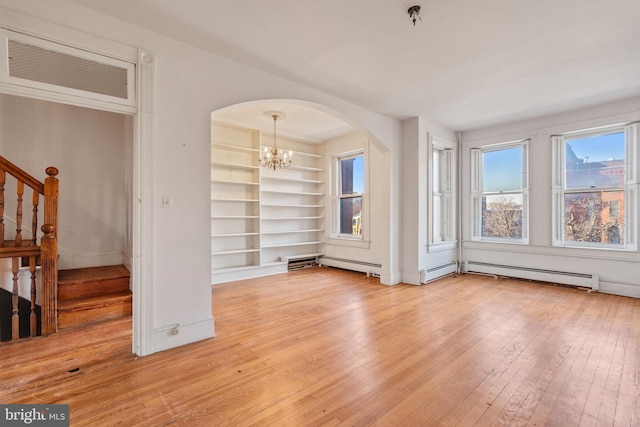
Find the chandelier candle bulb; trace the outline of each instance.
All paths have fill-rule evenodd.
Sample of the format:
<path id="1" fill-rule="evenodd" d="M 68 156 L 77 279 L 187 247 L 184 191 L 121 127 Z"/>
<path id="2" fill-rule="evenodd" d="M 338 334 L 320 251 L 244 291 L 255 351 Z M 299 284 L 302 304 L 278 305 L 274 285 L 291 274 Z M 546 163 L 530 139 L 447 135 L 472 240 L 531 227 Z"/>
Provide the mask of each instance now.
<path id="1" fill-rule="evenodd" d="M 286 118 L 285 113 L 274 111 L 269 111 L 264 113 L 264 115 L 273 119 L 274 126 L 273 137 L 273 148 L 264 147 L 264 155 L 259 160 L 260 166 L 275 170 L 278 168 L 288 168 L 291 164 L 292 151 L 291 150 L 287 153 L 283 150 L 277 148 L 276 124 L 277 120 Z"/>

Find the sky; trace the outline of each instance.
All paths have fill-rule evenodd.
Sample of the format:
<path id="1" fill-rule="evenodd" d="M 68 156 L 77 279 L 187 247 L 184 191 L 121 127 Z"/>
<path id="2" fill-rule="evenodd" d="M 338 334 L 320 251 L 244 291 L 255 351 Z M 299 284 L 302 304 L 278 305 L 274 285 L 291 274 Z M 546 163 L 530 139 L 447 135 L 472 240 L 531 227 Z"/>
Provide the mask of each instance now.
<path id="1" fill-rule="evenodd" d="M 592 137 L 567 140 L 566 143 L 570 145 L 577 157 L 583 159 L 588 157 L 588 162 L 595 162 L 614 159 L 624 159 L 625 144 L 624 135 L 624 131 L 612 134 L 593 136 Z"/>
<path id="2" fill-rule="evenodd" d="M 353 171 L 354 175 L 354 193 L 364 193 L 364 156 L 362 155 L 355 158 Z"/>
<path id="3" fill-rule="evenodd" d="M 517 191 L 522 189 L 522 147 L 517 147 L 483 152 L 483 191 L 487 192 L 510 191 Z M 625 149 L 624 131 L 611 134 L 572 139 L 567 139 L 566 143 L 571 147 L 578 158 L 588 158 L 588 162 L 596 162 L 613 159 L 624 159 Z"/>
<path id="4" fill-rule="evenodd" d="M 522 146 L 490 151 L 483 152 L 483 192 L 512 191 L 517 191 L 522 189 Z"/>

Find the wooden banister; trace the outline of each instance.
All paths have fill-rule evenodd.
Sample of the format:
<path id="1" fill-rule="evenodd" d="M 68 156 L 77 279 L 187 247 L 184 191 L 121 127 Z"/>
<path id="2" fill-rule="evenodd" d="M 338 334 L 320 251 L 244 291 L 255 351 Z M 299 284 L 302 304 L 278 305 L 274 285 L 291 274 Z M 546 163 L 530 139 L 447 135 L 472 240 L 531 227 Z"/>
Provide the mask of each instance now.
<path id="1" fill-rule="evenodd" d="M 35 301 L 37 296 L 36 277 L 37 259 L 41 261 L 41 321 L 40 328 L 43 335 L 57 332 L 57 300 L 58 266 L 57 234 L 58 222 L 58 169 L 50 166 L 46 170 L 47 178 L 42 183 L 0 155 L 0 258 L 11 259 L 12 285 L 12 297 L 11 320 L 12 340 L 19 339 L 19 312 L 18 308 L 19 290 L 19 268 L 28 261 L 30 284 L 30 336 L 35 336 L 37 330 Z M 16 179 L 16 232 L 13 239 L 5 240 L 5 188 L 7 173 Z M 32 238 L 23 238 L 22 232 L 23 218 L 23 198 L 25 185 L 33 190 L 32 201 Z M 38 219 L 38 209 L 41 194 L 43 198 L 43 219 L 42 234 L 39 246 L 37 233 Z"/>
<path id="2" fill-rule="evenodd" d="M 45 335 L 57 332 L 57 295 L 58 273 L 57 246 L 56 229 L 52 224 L 46 224 L 41 227 L 44 234 L 41 240 L 41 276 L 42 280 L 41 297 L 42 304 L 41 313 L 41 325 L 42 334 Z"/>
<path id="3" fill-rule="evenodd" d="M 33 177 L 5 158 L 0 155 L 0 169 L 4 170 L 13 176 L 17 179 L 23 182 L 40 193 L 44 195 L 44 184 Z"/>

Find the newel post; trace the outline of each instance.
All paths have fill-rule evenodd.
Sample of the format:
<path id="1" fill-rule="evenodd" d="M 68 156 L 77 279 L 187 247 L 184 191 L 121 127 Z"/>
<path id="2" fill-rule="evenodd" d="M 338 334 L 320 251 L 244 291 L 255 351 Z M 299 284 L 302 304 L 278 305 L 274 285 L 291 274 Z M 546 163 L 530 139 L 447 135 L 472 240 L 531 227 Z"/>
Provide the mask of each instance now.
<path id="1" fill-rule="evenodd" d="M 45 170 L 48 176 L 45 180 L 44 185 L 44 224 L 42 227 L 43 236 L 41 238 L 41 258 L 42 292 L 41 296 L 42 304 L 42 334 L 44 335 L 57 332 L 57 303 L 58 269 L 57 233 L 58 225 L 58 180 L 56 176 L 58 173 L 58 169 L 54 167 L 49 167 Z"/>

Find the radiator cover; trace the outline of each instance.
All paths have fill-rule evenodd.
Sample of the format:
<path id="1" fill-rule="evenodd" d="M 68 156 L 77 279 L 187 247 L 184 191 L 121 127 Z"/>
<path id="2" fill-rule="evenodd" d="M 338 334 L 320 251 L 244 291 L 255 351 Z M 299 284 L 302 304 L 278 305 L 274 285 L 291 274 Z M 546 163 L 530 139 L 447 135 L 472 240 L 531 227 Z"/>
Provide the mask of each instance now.
<path id="1" fill-rule="evenodd" d="M 464 271 L 469 272 L 474 272 L 534 280 L 589 288 L 595 291 L 599 290 L 600 284 L 599 275 L 594 274 L 580 273 L 516 266 L 489 263 L 473 261 L 464 261 Z"/>

